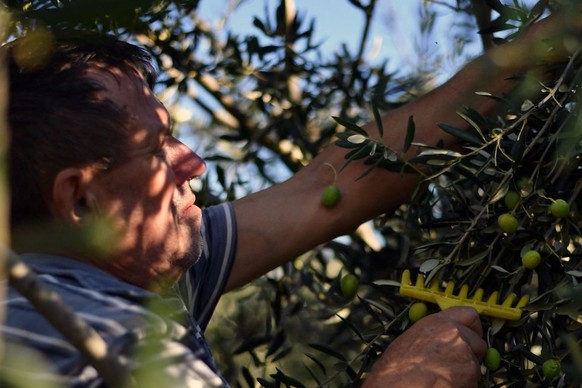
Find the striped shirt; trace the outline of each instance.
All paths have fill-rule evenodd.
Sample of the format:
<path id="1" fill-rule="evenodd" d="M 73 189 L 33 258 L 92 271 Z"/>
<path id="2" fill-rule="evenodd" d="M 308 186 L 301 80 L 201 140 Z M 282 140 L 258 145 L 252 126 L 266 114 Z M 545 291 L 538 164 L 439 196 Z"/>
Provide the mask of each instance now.
<path id="1" fill-rule="evenodd" d="M 140 387 L 210 387 L 227 385 L 217 369 L 202 334 L 223 291 L 232 266 L 236 241 L 236 231 L 234 213 L 230 205 L 224 204 L 204 210 L 202 231 L 204 243 L 203 255 L 174 289 L 162 294 L 153 293 L 119 280 L 91 265 L 67 258 L 42 254 L 23 254 L 22 258 L 41 278 L 53 290 L 103 337 L 112 353 L 128 368 Z M 7 311 L 5 324 L 0 327 L 0 331 L 10 347 L 38 350 L 44 357 L 54 373 L 24 365 L 25 370 L 20 371 L 15 366 L 14 375 L 23 374 L 30 382 L 53 382 L 56 386 L 79 387 L 96 387 L 104 385 L 96 371 L 19 293 L 9 287 L 8 295 L 3 304 Z"/>

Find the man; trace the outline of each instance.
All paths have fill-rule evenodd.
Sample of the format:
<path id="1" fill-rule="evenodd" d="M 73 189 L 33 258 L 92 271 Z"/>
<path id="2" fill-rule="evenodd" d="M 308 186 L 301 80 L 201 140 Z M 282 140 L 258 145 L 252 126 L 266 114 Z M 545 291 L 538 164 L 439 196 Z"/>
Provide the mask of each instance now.
<path id="1" fill-rule="evenodd" d="M 153 94 L 147 82 L 153 75 L 149 60 L 142 50 L 111 38 L 92 39 L 80 36 L 57 40 L 46 62 L 29 67 L 20 65 L 12 47 L 7 48 L 10 83 L 9 123 L 11 130 L 11 225 L 15 240 L 31 226 L 41 221 L 73 231 L 86 229 L 96 217 L 106 222 L 114 238 L 108 251 L 102 254 L 70 244 L 14 244 L 26 263 L 106 340 L 111 353 L 128 369 L 138 386 L 226 386 L 201 335 L 221 294 L 242 285 L 323 242 L 352 230 L 363 222 L 407 201 L 419 178 L 377 170 L 361 180 L 355 180 L 367 167 L 355 162 L 339 174 L 337 183 L 342 193 L 342 201 L 331 210 L 320 205 L 320 194 L 329 181 L 329 164 L 338 167 L 343 164 L 345 151 L 331 144 L 310 165 L 285 182 L 231 203 L 205 209 L 198 209 L 187 181 L 204 173 L 204 161 L 171 134 L 169 114 Z M 478 315 L 469 308 L 453 308 L 420 320 L 392 344 L 369 373 L 364 386 L 474 386 L 479 376 L 479 361 L 486 351 Z M 529 49 L 545 27 L 537 25 L 529 34 L 470 63 L 446 84 L 402 108 L 390 112 L 382 119 L 386 132 L 383 141 L 397 149 L 403 144 L 407 119 L 413 114 L 420 143 L 453 145 L 456 140 L 438 130 L 435 124 L 441 121 L 462 127 L 466 126 L 454 113 L 466 105 L 488 115 L 496 108 L 494 100 L 476 97 L 476 89 L 497 95 L 514 87 L 508 77 L 526 70 L 526 63 L 512 61 L 501 67 L 497 61 L 513 51 Z M 1 330 L 7 341 L 39 350 L 57 374 L 50 377 L 35 370 L 26 371 L 35 378 L 72 386 L 99 386 L 103 377 L 12 287 L 6 299 L 7 319 Z M 371 124 L 367 129 L 379 136 Z"/>

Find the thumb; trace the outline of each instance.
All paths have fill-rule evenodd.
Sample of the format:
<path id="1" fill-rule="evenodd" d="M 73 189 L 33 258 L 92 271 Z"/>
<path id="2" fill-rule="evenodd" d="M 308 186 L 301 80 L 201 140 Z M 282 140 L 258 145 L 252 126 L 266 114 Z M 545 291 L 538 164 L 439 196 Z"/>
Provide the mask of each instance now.
<path id="1" fill-rule="evenodd" d="M 477 312 L 474 308 L 470 307 L 452 307 L 442 311 L 438 313 L 442 318 L 449 319 L 462 325 L 474 331 L 477 335 L 481 336 L 483 335 L 481 322 L 479 316 Z"/>

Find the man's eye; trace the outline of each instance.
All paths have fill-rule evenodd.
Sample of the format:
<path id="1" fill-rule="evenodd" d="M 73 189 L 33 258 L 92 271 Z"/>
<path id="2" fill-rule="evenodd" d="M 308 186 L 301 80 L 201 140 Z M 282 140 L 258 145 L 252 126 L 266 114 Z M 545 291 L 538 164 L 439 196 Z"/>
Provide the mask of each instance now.
<path id="1" fill-rule="evenodd" d="M 154 156 L 158 157 L 159 158 L 165 159 L 166 157 L 166 152 L 164 148 L 161 148 L 154 151 Z"/>

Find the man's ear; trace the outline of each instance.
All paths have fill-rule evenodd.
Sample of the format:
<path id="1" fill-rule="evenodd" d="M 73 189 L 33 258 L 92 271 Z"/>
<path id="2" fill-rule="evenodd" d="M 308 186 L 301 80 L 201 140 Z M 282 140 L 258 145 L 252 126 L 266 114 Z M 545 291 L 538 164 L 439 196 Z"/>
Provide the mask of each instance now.
<path id="1" fill-rule="evenodd" d="M 88 214 L 89 210 L 88 204 L 91 193 L 89 190 L 89 184 L 92 180 L 93 174 L 89 167 L 72 167 L 61 170 L 56 176 L 54 180 L 52 194 L 52 210 L 55 216 L 61 220 L 72 224 L 79 225 L 83 222 L 83 217 Z"/>

